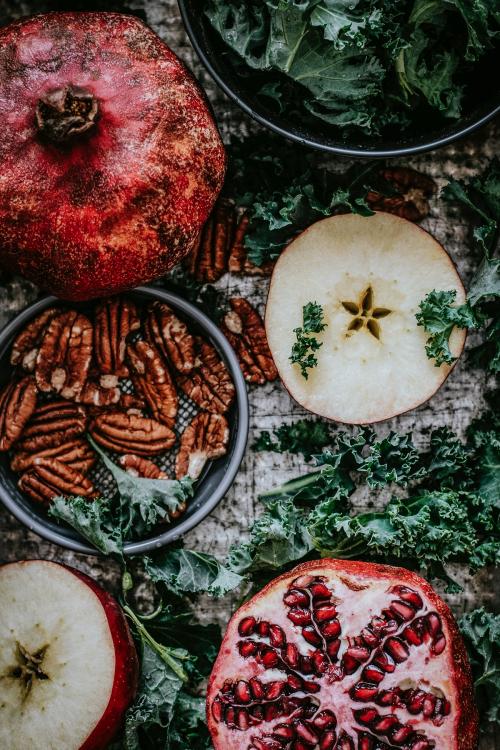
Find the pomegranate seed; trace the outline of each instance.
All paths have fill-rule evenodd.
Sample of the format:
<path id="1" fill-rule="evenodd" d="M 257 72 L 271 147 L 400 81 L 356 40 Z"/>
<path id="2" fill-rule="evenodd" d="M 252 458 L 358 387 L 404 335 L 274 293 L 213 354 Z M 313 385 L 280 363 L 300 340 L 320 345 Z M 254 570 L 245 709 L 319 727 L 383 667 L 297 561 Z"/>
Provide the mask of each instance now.
<path id="1" fill-rule="evenodd" d="M 435 707 L 436 701 L 436 697 L 429 694 L 425 696 L 423 703 L 422 710 L 424 718 L 429 718 L 433 715 Z"/>
<path id="2" fill-rule="evenodd" d="M 380 691 L 377 696 L 376 701 L 378 705 L 389 706 L 399 705 L 400 701 L 399 688 L 392 688 L 394 689 Z"/>
<path id="3" fill-rule="evenodd" d="M 367 646 L 372 648 L 379 644 L 379 637 L 368 628 L 364 628 L 361 632 L 361 635 L 363 640 Z"/>
<path id="4" fill-rule="evenodd" d="M 303 688 L 304 692 L 315 693 L 319 692 L 321 689 L 321 685 L 315 682 L 310 680 L 307 680 L 303 682 Z"/>
<path id="5" fill-rule="evenodd" d="M 265 693 L 264 688 L 261 682 L 256 678 L 251 678 L 249 683 L 252 694 L 255 699 L 259 700 L 264 698 Z"/>
<path id="6" fill-rule="evenodd" d="M 302 681 L 298 676 L 294 675 L 288 675 L 287 678 L 287 684 L 290 689 L 295 692 L 301 690 L 302 686 Z"/>
<path id="7" fill-rule="evenodd" d="M 443 699 L 443 715 L 445 716 L 449 715 L 451 710 L 451 706 L 450 702 L 446 699 Z"/>
<path id="8" fill-rule="evenodd" d="M 374 743 L 373 738 L 369 735 L 363 733 L 359 735 L 358 744 L 358 750 L 372 750 Z"/>
<path id="9" fill-rule="evenodd" d="M 345 733 L 343 733 L 338 742 L 338 750 L 354 750 L 354 743 L 351 737 Z"/>
<path id="10" fill-rule="evenodd" d="M 235 725 L 235 711 L 233 707 L 230 706 L 226 708 L 225 716 L 225 720 L 226 724 L 231 725 Z"/>
<path id="11" fill-rule="evenodd" d="M 267 703 L 264 707 L 264 720 L 267 722 L 273 721 L 277 717 L 279 713 L 279 707 L 274 703 Z"/>
<path id="12" fill-rule="evenodd" d="M 390 738 L 393 743 L 397 745 L 402 745 L 406 743 L 414 732 L 410 725 L 397 725 L 390 734 Z"/>
<path id="13" fill-rule="evenodd" d="M 283 681 L 274 681 L 267 684 L 266 689 L 266 699 L 271 700 L 275 700 L 281 696 L 284 690 L 286 683 Z"/>
<path id="14" fill-rule="evenodd" d="M 395 724 L 399 723 L 397 717 L 392 714 L 388 714 L 390 715 L 383 716 L 375 723 L 373 728 L 377 733 L 386 734 Z"/>
<path id="15" fill-rule="evenodd" d="M 316 599 L 329 599 L 332 593 L 328 587 L 323 583 L 315 583 L 311 585 L 310 589 L 312 596 Z"/>
<path id="16" fill-rule="evenodd" d="M 431 612 L 425 617 L 426 621 L 427 629 L 430 634 L 433 638 L 439 634 L 442 630 L 441 619 L 437 613 Z"/>
<path id="17" fill-rule="evenodd" d="M 408 626 L 402 631 L 402 635 L 406 641 L 412 645 L 418 646 L 422 644 L 423 639 L 413 626 Z"/>
<path id="18" fill-rule="evenodd" d="M 438 723 L 437 719 L 438 720 L 443 718 L 443 708 L 444 702 L 442 699 L 438 698 L 437 697 L 433 716 L 434 720 L 434 723 Z"/>
<path id="19" fill-rule="evenodd" d="M 385 635 L 389 635 L 397 631 L 399 627 L 398 623 L 395 619 L 389 618 L 388 618 L 385 623 L 384 627 L 383 628 L 383 632 Z M 390 612 L 387 613 L 390 615 Z"/>
<path id="20" fill-rule="evenodd" d="M 316 580 L 313 576 L 309 575 L 304 575 L 296 578 L 292 583 L 293 586 L 299 588 L 307 588 Z M 322 579 L 317 579 L 320 580 Z"/>
<path id="21" fill-rule="evenodd" d="M 416 714 L 421 711 L 423 706 L 424 700 L 426 696 L 425 692 L 419 690 L 415 690 L 407 702 L 407 710 L 412 714 Z"/>
<path id="22" fill-rule="evenodd" d="M 240 680 L 235 687 L 235 696 L 239 703 L 247 703 L 251 701 L 251 694 L 249 685 L 245 680 Z"/>
<path id="23" fill-rule="evenodd" d="M 284 596 L 284 602 L 286 605 L 291 607 L 296 606 L 306 606 L 310 604 L 310 599 L 308 595 L 303 591 L 292 589 Z"/>
<path id="24" fill-rule="evenodd" d="M 294 624 L 299 625 L 305 625 L 311 622 L 311 614 L 309 610 L 298 608 L 292 608 L 288 613 L 288 617 Z"/>
<path id="25" fill-rule="evenodd" d="M 341 643 L 339 639 L 336 639 L 331 641 L 327 643 L 327 647 L 326 650 L 328 655 L 331 659 L 335 659 L 337 656 Z"/>
<path id="26" fill-rule="evenodd" d="M 310 746 L 304 743 L 299 740 L 297 740 L 291 745 L 291 750 L 310 750 Z"/>
<path id="27" fill-rule="evenodd" d="M 312 729 L 310 729 L 304 722 L 298 721 L 295 727 L 297 735 L 303 740 L 307 743 L 314 746 L 318 744 L 319 738 Z"/>
<path id="28" fill-rule="evenodd" d="M 396 663 L 401 663 L 407 659 L 409 655 L 409 650 L 405 643 L 398 638 L 394 637 L 387 638 L 384 648 L 384 650 L 389 653 Z"/>
<path id="29" fill-rule="evenodd" d="M 212 714 L 214 718 L 219 723 L 222 719 L 223 711 L 223 707 L 222 703 L 218 700 L 214 700 L 212 704 Z"/>
<path id="30" fill-rule="evenodd" d="M 356 671 L 359 666 L 358 660 L 351 656 L 346 652 L 342 658 L 342 666 L 346 674 L 351 674 Z"/>
<path id="31" fill-rule="evenodd" d="M 316 650 L 312 655 L 312 659 L 315 670 L 317 673 L 322 674 L 326 671 L 329 665 L 328 660 L 325 655 L 322 651 Z"/>
<path id="32" fill-rule="evenodd" d="M 425 739 L 421 739 L 417 738 L 416 742 L 412 745 L 412 750 L 428 750 L 432 747 L 430 743 Z"/>
<path id="33" fill-rule="evenodd" d="M 389 673 L 394 672 L 395 668 L 395 663 L 391 656 L 387 653 L 381 650 L 377 650 L 373 658 L 373 663 L 380 667 L 384 672 Z"/>
<path id="34" fill-rule="evenodd" d="M 350 693 L 351 698 L 363 702 L 367 702 L 372 700 L 377 694 L 378 690 L 377 686 L 367 683 L 363 682 L 359 682 L 351 688 Z"/>
<path id="35" fill-rule="evenodd" d="M 275 651 L 270 649 L 265 651 L 262 655 L 262 662 L 263 666 L 267 669 L 275 667 L 279 663 L 279 658 Z"/>
<path id="36" fill-rule="evenodd" d="M 385 678 L 385 673 L 374 665 L 369 665 L 364 668 L 362 675 L 362 679 L 368 682 L 378 684 Z"/>
<path id="37" fill-rule="evenodd" d="M 322 710 L 314 716 L 313 722 L 314 726 L 321 731 L 328 728 L 335 727 L 337 722 L 336 723 L 336 718 L 333 712 L 329 710 Z"/>
<path id="38" fill-rule="evenodd" d="M 226 694 L 230 693 L 232 696 L 233 685 L 232 681 L 228 679 L 224 681 L 221 691 L 222 693 Z"/>
<path id="39" fill-rule="evenodd" d="M 282 746 L 281 743 L 271 739 L 260 740 L 260 739 L 253 737 L 252 740 L 253 745 L 250 745 L 250 748 L 254 747 L 258 750 L 281 750 Z"/>
<path id="40" fill-rule="evenodd" d="M 309 643 L 315 646 L 321 645 L 322 641 L 316 630 L 311 626 L 307 626 L 302 629 L 302 635 L 305 640 Z"/>
<path id="41" fill-rule="evenodd" d="M 267 637 L 269 633 L 269 623 L 266 621 L 262 621 L 257 624 L 257 630 L 258 634 L 262 637 Z"/>
<path id="42" fill-rule="evenodd" d="M 258 645 L 253 641 L 240 641 L 238 645 L 240 655 L 244 658 L 248 658 L 256 654 L 258 650 Z"/>
<path id="43" fill-rule="evenodd" d="M 245 709 L 239 709 L 237 713 L 237 724 L 240 729 L 244 731 L 249 727 L 250 723 L 248 714 Z"/>
<path id="44" fill-rule="evenodd" d="M 304 674 L 311 674 L 313 670 L 313 666 L 312 659 L 308 656 L 301 656 L 300 659 L 301 670 L 300 671 Z"/>
<path id="45" fill-rule="evenodd" d="M 446 640 L 445 636 L 441 634 L 441 635 L 436 638 L 431 646 L 431 651 L 434 655 L 438 655 L 442 653 L 446 646 Z"/>
<path id="46" fill-rule="evenodd" d="M 295 735 L 295 732 L 292 726 L 288 724 L 278 724 L 273 730 L 273 737 L 287 741 L 289 741 L 293 739 Z"/>
<path id="47" fill-rule="evenodd" d="M 306 699 L 305 703 L 303 706 L 304 709 L 303 714 L 304 717 L 309 719 L 313 717 L 316 713 L 318 708 L 317 704 L 310 699 Z"/>
<path id="48" fill-rule="evenodd" d="M 314 612 L 315 618 L 318 622 L 325 622 L 331 620 L 336 616 L 337 612 L 336 607 L 332 604 L 324 604 L 317 607 Z"/>
<path id="49" fill-rule="evenodd" d="M 391 613 L 396 617 L 404 621 L 408 621 L 412 619 L 415 615 L 415 611 L 411 605 L 398 600 L 394 600 L 396 601 L 391 602 L 390 609 Z"/>
<path id="50" fill-rule="evenodd" d="M 346 654 L 353 658 L 357 661 L 360 662 L 364 661 L 369 658 L 370 654 L 369 650 L 367 648 L 360 646 L 355 646 L 347 649 Z"/>
<path id="51" fill-rule="evenodd" d="M 341 627 L 338 619 L 336 618 L 328 622 L 322 626 L 321 631 L 323 635 L 326 639 L 330 639 L 337 638 L 341 631 Z"/>
<path id="52" fill-rule="evenodd" d="M 410 603 L 415 609 L 419 609 L 423 606 L 423 602 L 419 594 L 411 588 L 403 586 L 395 586 L 390 591 L 400 597 L 404 601 Z"/>
<path id="53" fill-rule="evenodd" d="M 386 621 L 380 617 L 374 616 L 371 621 L 370 625 L 371 629 L 375 632 L 379 632 L 384 629 L 385 625 L 386 625 Z"/>
<path id="54" fill-rule="evenodd" d="M 251 635 L 254 633 L 256 625 L 256 619 L 251 616 L 249 617 L 243 618 L 240 622 L 238 627 L 238 631 L 241 636 L 246 636 Z"/>
<path id="55" fill-rule="evenodd" d="M 285 633 L 281 627 L 277 625 L 270 625 L 269 629 L 269 633 L 270 641 L 271 645 L 277 648 L 281 648 L 285 645 L 286 641 Z"/>
<path id="56" fill-rule="evenodd" d="M 299 654 L 297 646 L 294 644 L 287 643 L 286 648 L 285 654 L 284 656 L 285 660 L 290 667 L 295 668 L 298 666 L 299 660 Z"/>
<path id="57" fill-rule="evenodd" d="M 368 708 L 364 709 L 361 709 L 354 712 L 355 719 L 360 723 L 366 725 L 371 725 L 374 720 L 378 718 L 378 713 L 376 709 L 372 708 Z"/>
<path id="58" fill-rule="evenodd" d="M 322 750 L 331 750 L 334 748 L 336 740 L 336 734 L 334 730 L 327 730 L 322 736 L 320 740 L 319 749 Z"/>

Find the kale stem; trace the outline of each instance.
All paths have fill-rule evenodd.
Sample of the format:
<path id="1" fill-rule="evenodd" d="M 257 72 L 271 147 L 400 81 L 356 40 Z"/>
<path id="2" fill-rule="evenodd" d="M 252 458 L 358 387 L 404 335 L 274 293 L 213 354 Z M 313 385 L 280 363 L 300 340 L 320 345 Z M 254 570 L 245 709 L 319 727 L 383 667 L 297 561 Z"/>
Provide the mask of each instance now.
<path id="1" fill-rule="evenodd" d="M 178 651 L 162 645 L 157 642 L 150 634 L 137 616 L 129 606 L 125 605 L 123 609 L 127 616 L 131 619 L 142 639 L 148 643 L 151 647 L 179 678 L 184 682 L 188 682 L 189 678 L 186 672 L 178 662 L 179 659 L 188 658 L 179 654 Z"/>

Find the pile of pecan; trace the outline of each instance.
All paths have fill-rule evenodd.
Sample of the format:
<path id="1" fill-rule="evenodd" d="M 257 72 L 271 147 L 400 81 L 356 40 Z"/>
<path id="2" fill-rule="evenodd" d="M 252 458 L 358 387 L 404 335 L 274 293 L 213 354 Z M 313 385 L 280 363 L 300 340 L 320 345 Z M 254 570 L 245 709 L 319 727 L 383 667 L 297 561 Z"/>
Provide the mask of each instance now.
<path id="1" fill-rule="evenodd" d="M 191 332 L 184 322 L 165 303 L 155 302 L 142 311 L 129 299 L 117 297 L 98 302 L 88 315 L 73 309 L 52 306 L 30 322 L 14 341 L 11 352 L 12 378 L 0 392 L 0 451 L 10 452 L 11 469 L 20 474 L 19 488 L 34 500 L 47 505 L 57 495 L 77 495 L 91 499 L 98 494 L 88 475 L 98 458 L 86 438 L 87 433 L 100 446 L 119 455 L 118 462 L 133 475 L 155 479 L 169 478 L 153 460 L 176 447 L 175 477 L 198 479 L 207 461 L 223 456 L 227 450 L 229 430 L 226 414 L 235 397 L 235 387 L 224 362 L 210 342 Z M 186 394 L 199 410 L 180 435 L 176 429 L 180 396 Z M 248 331 L 249 340 L 255 340 L 254 324 L 244 319 L 238 337 L 239 346 L 246 351 L 244 332 Z M 256 358 L 254 367 L 270 372 L 266 349 L 264 358 Z"/>

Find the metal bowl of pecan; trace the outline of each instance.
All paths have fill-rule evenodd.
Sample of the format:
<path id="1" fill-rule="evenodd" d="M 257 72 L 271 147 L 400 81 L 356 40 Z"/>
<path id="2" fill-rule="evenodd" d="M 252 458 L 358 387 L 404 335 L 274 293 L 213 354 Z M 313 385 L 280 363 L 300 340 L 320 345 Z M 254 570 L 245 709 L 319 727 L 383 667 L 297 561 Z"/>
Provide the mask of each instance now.
<path id="1" fill-rule="evenodd" d="M 113 477 L 101 457 L 102 453 L 131 475 L 151 479 L 190 479 L 193 483 L 193 497 L 167 513 L 161 524 L 123 544 L 126 554 L 142 553 L 166 545 L 186 533 L 211 512 L 231 486 L 244 454 L 248 432 L 248 402 L 245 382 L 237 358 L 227 338 L 203 312 L 174 293 L 141 286 L 123 297 L 70 305 L 48 296 L 23 311 L 0 332 L 0 500 L 21 522 L 46 539 L 81 553 L 97 553 L 75 530 L 52 519 L 46 511 L 55 497 L 107 498 L 114 485 Z"/>

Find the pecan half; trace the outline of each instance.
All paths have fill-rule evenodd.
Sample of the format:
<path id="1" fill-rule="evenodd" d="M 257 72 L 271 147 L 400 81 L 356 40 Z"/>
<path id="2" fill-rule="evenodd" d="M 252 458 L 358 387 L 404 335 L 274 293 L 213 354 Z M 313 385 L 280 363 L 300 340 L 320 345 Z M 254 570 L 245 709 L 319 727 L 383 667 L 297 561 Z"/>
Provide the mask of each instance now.
<path id="1" fill-rule="evenodd" d="M 222 329 L 228 339 L 235 350 L 239 360 L 241 369 L 245 378 L 249 383 L 262 384 L 268 381 L 273 381 L 279 376 L 269 348 L 263 322 L 256 310 L 244 298 L 231 298 L 229 302 L 232 309 L 225 315 Z"/>
<path id="2" fill-rule="evenodd" d="M 173 428 L 177 414 L 178 406 L 178 397 L 176 389 L 167 367 L 163 362 L 157 350 L 146 341 L 138 341 L 127 346 L 127 353 L 132 381 L 137 392 L 143 396 L 151 410 L 155 419 Z"/>
<path id="3" fill-rule="evenodd" d="M 127 472 L 134 476 L 151 479 L 168 479 L 168 475 L 162 470 L 152 461 L 139 455 L 131 454 L 125 454 L 120 457 L 118 462 Z"/>
<path id="4" fill-rule="evenodd" d="M 88 498 L 96 497 L 97 493 L 91 481 L 73 467 L 54 458 L 47 459 L 38 457 L 34 462 L 30 469 L 23 474 L 18 483 L 19 488 L 35 501 L 48 505 L 52 499 L 60 495 L 75 495 Z"/>
<path id="5" fill-rule="evenodd" d="M 10 361 L 13 366 L 20 365 L 26 372 L 34 372 L 38 353 L 41 341 L 48 325 L 53 318 L 59 311 L 55 308 L 48 308 L 36 318 L 29 323 L 18 335 L 14 341 L 12 348 Z"/>
<path id="6" fill-rule="evenodd" d="M 249 222 L 248 214 L 244 213 L 241 218 L 236 229 L 233 243 L 230 252 L 228 260 L 228 269 L 230 273 L 260 276 L 270 275 L 274 266 L 274 262 L 266 262 L 261 266 L 257 266 L 249 260 L 244 241 Z"/>
<path id="7" fill-rule="evenodd" d="M 122 395 L 119 386 L 108 386 L 102 385 L 100 381 L 87 380 L 79 396 L 76 400 L 80 403 L 93 407 L 108 407 L 119 403 Z M 101 376 L 104 378 L 114 376 Z"/>
<path id="8" fill-rule="evenodd" d="M 140 322 L 136 306 L 132 301 L 118 297 L 103 301 L 98 304 L 95 311 L 94 340 L 94 350 L 96 362 L 100 373 L 105 374 L 113 374 L 119 377 L 128 377 L 128 370 L 125 361 L 127 337 L 134 331 L 139 330 Z"/>
<path id="9" fill-rule="evenodd" d="M 207 461 L 216 459 L 226 454 L 229 437 L 229 428 L 226 418 L 220 414 L 199 413 L 188 425 L 181 436 L 180 447 L 176 460 L 175 470 L 177 479 L 187 476 L 194 480 L 199 477 Z"/>
<path id="10" fill-rule="evenodd" d="M 179 319 L 167 305 L 156 301 L 150 308 L 146 322 L 146 332 L 151 343 L 155 345 L 167 361 L 171 362 L 174 368 L 181 373 L 191 372 L 195 364 L 195 347 L 194 338 L 190 333 L 185 323 Z"/>
<path id="11" fill-rule="evenodd" d="M 212 413 L 224 413 L 230 408 L 235 396 L 235 387 L 225 363 L 221 359 L 213 346 L 197 336 L 196 340 L 196 368 L 188 375 L 178 376 L 177 381 L 182 391 L 201 408 Z"/>
<path id="12" fill-rule="evenodd" d="M 78 438 L 68 441 L 56 446 L 41 450 L 34 454 L 26 452 L 18 452 L 13 455 L 11 462 L 11 469 L 18 473 L 22 473 L 31 467 L 37 459 L 56 459 L 68 465 L 84 474 L 86 474 L 94 464 L 96 460 L 95 454 L 86 440 L 82 438 Z"/>
<path id="13" fill-rule="evenodd" d="M 94 440 L 104 447 L 119 453 L 133 453 L 143 456 L 155 455 L 170 449 L 175 443 L 175 433 L 167 426 L 153 419 L 120 412 L 106 412 L 97 416 L 91 423 L 89 431 Z"/>
<path id="14" fill-rule="evenodd" d="M 37 392 L 33 378 L 26 376 L 18 382 L 12 381 L 5 386 L 0 392 L 0 451 L 8 451 L 20 437 L 27 423 L 30 419 L 36 407 Z"/>
<path id="15" fill-rule="evenodd" d="M 370 191 L 367 195 L 367 202 L 371 209 L 389 212 L 414 222 L 420 221 L 427 216 L 430 210 L 429 200 L 436 191 L 437 186 L 433 179 L 410 168 L 399 167 L 381 170 L 380 176 L 390 184 L 398 194 L 391 196 L 386 196 L 375 191 Z"/>
<path id="16" fill-rule="evenodd" d="M 234 205 L 226 199 L 220 199 L 216 204 L 200 235 L 198 245 L 187 258 L 183 265 L 195 279 L 201 283 L 212 283 L 218 280 L 227 270 L 228 257 L 231 246 L 235 220 L 235 214 Z"/>
<path id="17" fill-rule="evenodd" d="M 75 437 L 84 433 L 86 428 L 86 413 L 84 408 L 68 401 L 59 400 L 54 402 L 38 405 L 22 434 L 22 438 L 18 443 L 16 447 L 18 451 L 33 453 L 60 445 Z"/>
<path id="18" fill-rule="evenodd" d="M 79 397 L 86 381 L 91 361 L 93 332 L 92 324 L 87 317 L 73 310 L 58 314 L 51 320 L 46 329 L 38 352 L 35 373 L 38 388 L 44 392 L 55 392 L 68 399 L 75 399 Z"/>

